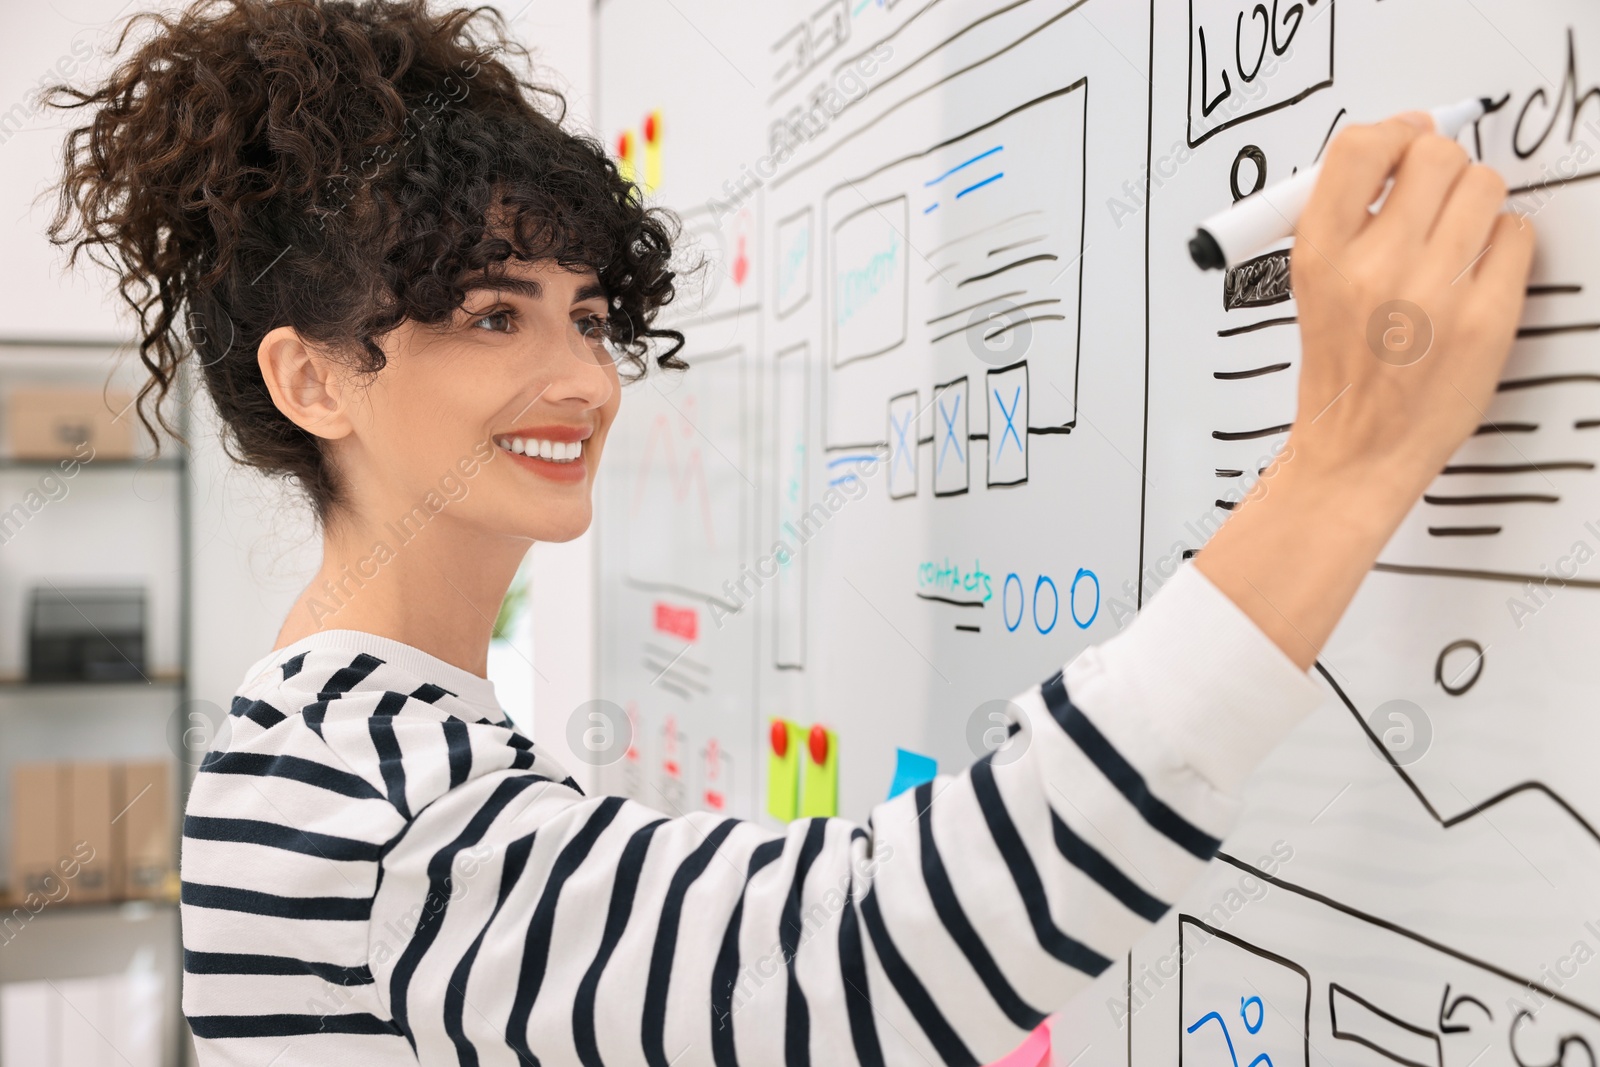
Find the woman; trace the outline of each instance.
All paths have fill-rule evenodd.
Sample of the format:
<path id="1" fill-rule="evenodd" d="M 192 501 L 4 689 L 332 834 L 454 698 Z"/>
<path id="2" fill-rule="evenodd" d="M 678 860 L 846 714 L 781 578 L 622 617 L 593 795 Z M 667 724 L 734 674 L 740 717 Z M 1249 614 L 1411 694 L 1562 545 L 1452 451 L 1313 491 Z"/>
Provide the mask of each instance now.
<path id="1" fill-rule="evenodd" d="M 235 699 L 232 737 L 201 766 L 187 807 L 183 860 L 184 1003 L 204 1064 L 586 1063 L 976 1063 L 999 1056 L 1133 943 L 1217 851 L 1249 770 L 1319 698 L 1305 672 L 1392 530 L 1487 407 L 1517 324 L 1531 256 L 1532 229 L 1501 212 L 1505 185 L 1413 115 L 1337 137 L 1293 257 L 1303 342 L 1299 420 L 1259 490 L 1125 631 L 1019 697 L 1029 744 L 1004 767 L 985 761 L 881 805 L 867 824 L 801 820 L 781 834 L 704 813 L 671 819 L 621 798 L 588 797 L 503 715 L 483 674 L 495 610 L 530 543 L 576 537 L 590 524 L 592 484 L 619 404 L 619 368 L 678 367 L 679 335 L 649 325 L 673 295 L 670 218 L 649 208 L 595 142 L 566 133 L 501 58 L 511 50 L 492 16 L 393 0 L 215 0 L 150 23 L 103 86 L 56 97 L 93 113 L 70 138 L 56 239 L 111 260 L 142 323 L 147 407 L 156 411 L 188 361 L 204 378 L 238 460 L 300 484 L 322 523 L 323 565 Z M 1433 352 L 1408 368 L 1377 360 L 1364 339 L 1374 308 L 1405 298 L 1432 316 Z M 1367 210 L 1394 176 L 1381 213 Z"/>

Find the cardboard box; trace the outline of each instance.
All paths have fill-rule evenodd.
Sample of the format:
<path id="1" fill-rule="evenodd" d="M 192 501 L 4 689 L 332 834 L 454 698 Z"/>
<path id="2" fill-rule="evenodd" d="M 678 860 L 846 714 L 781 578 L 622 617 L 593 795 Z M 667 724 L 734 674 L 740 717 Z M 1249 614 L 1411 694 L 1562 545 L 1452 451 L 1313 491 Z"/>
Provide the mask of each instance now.
<path id="1" fill-rule="evenodd" d="M 121 813 L 115 825 L 117 849 L 114 862 L 113 891 L 120 897 L 131 899 L 152 899 L 164 896 L 169 875 L 173 868 L 173 833 L 170 815 L 170 765 L 162 761 L 122 763 L 116 778 L 117 788 L 114 803 L 114 816 Z"/>
<path id="2" fill-rule="evenodd" d="M 11 843 L 9 896 L 18 902 L 32 892 L 44 896 L 59 896 L 60 873 L 56 865 L 61 856 L 58 850 L 63 834 L 60 765 L 53 763 L 13 765 L 11 769 Z"/>
<path id="3" fill-rule="evenodd" d="M 76 878 L 72 880 L 69 900 L 74 903 L 104 902 L 113 899 L 113 874 L 116 850 L 113 839 L 113 769 L 110 763 L 85 763 L 63 764 L 66 796 L 64 835 L 57 841 L 56 858 L 76 855 L 85 841 L 93 850 L 93 858 L 83 864 Z"/>
<path id="4" fill-rule="evenodd" d="M 34 388 L 13 388 L 7 396 L 6 421 L 9 450 L 14 459 L 62 459 L 67 457 L 105 459 L 130 458 L 133 454 L 133 413 L 127 406 L 131 398 L 125 393 L 85 388 Z"/>

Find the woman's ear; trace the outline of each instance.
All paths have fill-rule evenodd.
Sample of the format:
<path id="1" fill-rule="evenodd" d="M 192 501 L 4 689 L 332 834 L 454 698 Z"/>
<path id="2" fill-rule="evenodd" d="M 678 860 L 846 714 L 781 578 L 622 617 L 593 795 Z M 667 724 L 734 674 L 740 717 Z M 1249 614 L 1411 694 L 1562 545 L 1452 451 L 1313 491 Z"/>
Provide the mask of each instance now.
<path id="1" fill-rule="evenodd" d="M 324 439 L 335 440 L 349 435 L 353 430 L 345 367 L 305 340 L 292 327 L 280 326 L 268 332 L 258 346 L 258 364 L 275 406 L 292 422 L 307 432 Z"/>

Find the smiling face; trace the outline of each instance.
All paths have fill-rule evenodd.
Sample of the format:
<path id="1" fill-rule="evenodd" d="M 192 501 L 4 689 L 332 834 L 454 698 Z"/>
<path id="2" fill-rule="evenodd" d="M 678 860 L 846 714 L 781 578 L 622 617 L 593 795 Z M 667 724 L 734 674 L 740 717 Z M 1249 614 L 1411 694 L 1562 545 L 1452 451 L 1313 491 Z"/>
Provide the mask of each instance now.
<path id="1" fill-rule="evenodd" d="M 594 272 L 571 272 L 549 263 L 512 262 L 471 292 L 449 321 L 435 326 L 407 322 L 380 341 L 388 362 L 376 375 L 351 377 L 341 391 L 349 429 L 326 443 L 343 491 L 345 516 L 334 516 L 331 524 L 372 528 L 397 523 L 419 505 L 429 512 L 428 526 L 443 521 L 476 533 L 539 541 L 565 541 L 580 535 L 592 521 L 592 489 L 608 431 L 619 407 L 618 373 L 604 339 L 608 302 Z"/>

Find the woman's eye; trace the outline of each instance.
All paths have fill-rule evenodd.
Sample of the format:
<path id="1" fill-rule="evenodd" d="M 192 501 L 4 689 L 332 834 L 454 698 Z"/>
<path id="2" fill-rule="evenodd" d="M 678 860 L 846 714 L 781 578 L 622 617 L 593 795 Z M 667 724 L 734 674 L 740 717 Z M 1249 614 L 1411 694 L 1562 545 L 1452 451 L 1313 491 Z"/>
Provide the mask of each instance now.
<path id="1" fill-rule="evenodd" d="M 596 343 L 603 342 L 607 336 L 608 324 L 605 318 L 595 315 L 587 315 L 573 320 L 574 325 L 585 338 Z"/>
<path id="2" fill-rule="evenodd" d="M 481 329 L 491 332 L 509 332 L 512 324 L 513 316 L 510 311 L 496 311 L 475 319 L 472 326 L 476 329 Z"/>

